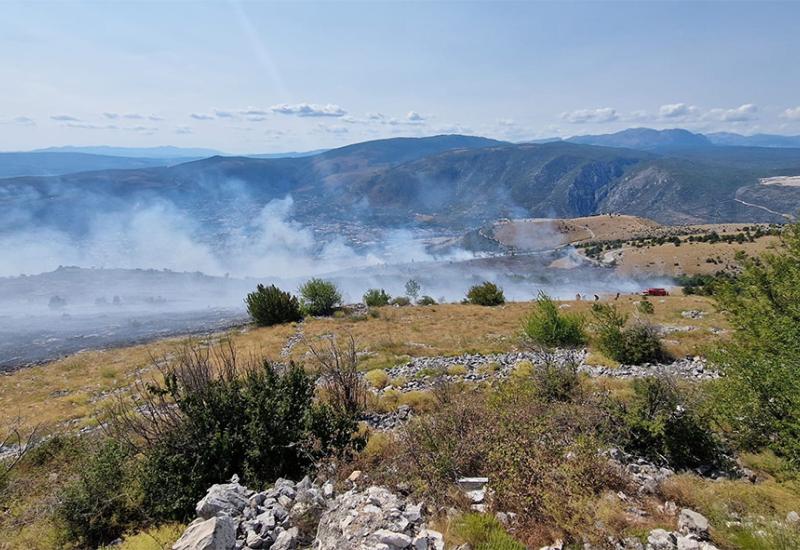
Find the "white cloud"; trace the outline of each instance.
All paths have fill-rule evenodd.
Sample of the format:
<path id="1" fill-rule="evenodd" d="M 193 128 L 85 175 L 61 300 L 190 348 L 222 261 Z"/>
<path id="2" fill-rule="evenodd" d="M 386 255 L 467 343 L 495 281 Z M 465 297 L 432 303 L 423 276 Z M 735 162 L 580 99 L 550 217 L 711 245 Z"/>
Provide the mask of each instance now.
<path id="1" fill-rule="evenodd" d="M 102 115 L 105 118 L 111 120 L 125 119 L 132 120 L 141 120 L 160 121 L 164 118 L 153 114 L 149 115 L 138 113 L 127 113 L 107 112 L 103 112 Z"/>
<path id="2" fill-rule="evenodd" d="M 700 115 L 700 110 L 696 106 L 684 103 L 676 103 L 672 104 L 668 104 L 662 105 L 659 109 L 659 117 L 666 119 L 678 119 L 683 120 L 691 118 L 695 118 Z"/>
<path id="3" fill-rule="evenodd" d="M 68 122 L 63 125 L 64 127 L 78 129 L 97 130 L 116 130 L 121 129 L 116 125 L 110 124 L 106 125 L 102 125 L 90 123 L 76 122 Z"/>
<path id="4" fill-rule="evenodd" d="M 29 117 L 25 116 L 18 116 L 8 119 L 0 119 L 0 124 L 7 125 L 35 126 L 36 124 L 35 120 Z"/>
<path id="5" fill-rule="evenodd" d="M 233 111 L 226 110 L 214 109 L 213 111 L 215 116 L 218 118 L 236 118 L 236 113 L 232 112 Z"/>
<path id="6" fill-rule="evenodd" d="M 577 124 L 584 123 L 603 123 L 615 121 L 619 119 L 619 115 L 615 109 L 607 107 L 603 108 L 591 109 L 581 109 L 562 113 L 561 118 L 568 122 Z"/>
<path id="7" fill-rule="evenodd" d="M 407 121 L 416 123 L 425 121 L 425 118 L 417 112 L 412 110 L 407 113 L 406 118 Z"/>
<path id="8" fill-rule="evenodd" d="M 304 103 L 296 104 L 282 104 L 270 106 L 270 110 L 275 113 L 300 116 L 301 117 L 342 117 L 348 113 L 338 105 L 332 104 L 321 105 Z"/>
<path id="9" fill-rule="evenodd" d="M 208 114 L 202 113 L 192 113 L 191 112 L 190 117 L 196 120 L 213 120 L 214 118 L 213 116 Z"/>
<path id="10" fill-rule="evenodd" d="M 193 133 L 193 129 L 191 127 L 187 126 L 177 126 L 175 130 L 176 135 L 177 134 L 184 135 Z"/>
<path id="11" fill-rule="evenodd" d="M 343 126 L 319 124 L 318 126 L 319 130 L 323 131 L 323 132 L 332 134 L 339 135 L 345 134 L 349 132 L 348 128 Z"/>
<path id="12" fill-rule="evenodd" d="M 788 108 L 782 112 L 780 116 L 785 119 L 792 120 L 800 120 L 800 106 L 793 108 Z"/>
<path id="13" fill-rule="evenodd" d="M 724 122 L 738 122 L 751 121 L 756 119 L 758 109 L 756 105 L 752 104 L 744 104 L 738 107 L 729 109 L 718 108 L 712 109 L 707 113 L 706 117 L 712 120 L 716 120 Z"/>
<path id="14" fill-rule="evenodd" d="M 68 122 L 80 122 L 80 119 L 71 115 L 54 115 L 50 117 L 50 118 L 55 121 Z"/>

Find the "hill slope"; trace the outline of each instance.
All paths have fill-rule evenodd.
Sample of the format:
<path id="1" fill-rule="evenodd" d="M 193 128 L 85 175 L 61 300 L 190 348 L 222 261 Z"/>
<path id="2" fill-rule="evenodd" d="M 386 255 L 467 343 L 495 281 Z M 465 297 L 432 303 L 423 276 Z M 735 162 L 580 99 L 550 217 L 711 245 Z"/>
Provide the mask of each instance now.
<path id="1" fill-rule="evenodd" d="M 800 149 L 729 148 L 713 147 L 657 153 L 562 142 L 517 145 L 466 136 L 437 136 L 432 138 L 384 140 L 353 145 L 309 157 L 270 159 L 239 157 L 214 157 L 170 167 L 99 171 L 61 176 L 14 178 L 0 181 L 0 200 L 16 214 L 0 220 L 0 231 L 13 231 L 22 219 L 38 225 L 85 232 L 92 212 L 110 213 L 157 201 L 168 201 L 210 233 L 226 231 L 257 218 L 265 203 L 291 195 L 294 200 L 293 218 L 310 225 L 349 223 L 378 227 L 410 225 L 421 219 L 446 230 L 474 227 L 499 217 L 572 217 L 611 212 L 639 215 L 667 224 L 733 221 L 776 222 L 800 209 L 800 187 L 758 184 L 761 177 L 800 174 Z"/>

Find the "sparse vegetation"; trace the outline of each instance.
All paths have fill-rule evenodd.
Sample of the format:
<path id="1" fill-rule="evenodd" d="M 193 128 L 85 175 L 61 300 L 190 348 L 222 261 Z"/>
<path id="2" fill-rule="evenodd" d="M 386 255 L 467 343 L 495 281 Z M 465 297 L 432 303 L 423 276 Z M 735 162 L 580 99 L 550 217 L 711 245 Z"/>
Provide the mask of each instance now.
<path id="1" fill-rule="evenodd" d="M 639 301 L 637 305 L 637 309 L 640 314 L 647 315 L 652 315 L 655 311 L 653 304 L 646 297 Z"/>
<path id="2" fill-rule="evenodd" d="M 269 326 L 282 323 L 299 321 L 302 317 L 299 304 L 297 298 L 273 285 L 266 287 L 260 283 L 254 292 L 248 294 L 245 300 L 248 312 L 255 322 L 261 326 Z"/>
<path id="3" fill-rule="evenodd" d="M 472 286 L 467 293 L 466 301 L 471 304 L 485 306 L 495 306 L 505 304 L 505 298 L 502 289 L 492 282 L 487 281 L 481 284 Z"/>
<path id="4" fill-rule="evenodd" d="M 316 278 L 312 278 L 300 287 L 301 303 L 303 310 L 310 315 L 319 316 L 327 316 L 332 314 L 336 307 L 340 306 L 342 302 L 342 296 L 335 284 L 331 282 Z"/>
<path id="5" fill-rule="evenodd" d="M 531 344 L 548 348 L 557 347 L 571 347 L 583 345 L 586 341 L 586 336 L 583 328 L 585 322 L 584 317 L 578 314 L 562 313 L 554 301 L 546 293 L 540 292 L 533 310 L 530 315 L 524 319 L 522 331 L 524 340 Z"/>
<path id="6" fill-rule="evenodd" d="M 370 289 L 363 295 L 363 303 L 369 307 L 380 307 L 388 305 L 391 299 L 388 293 L 385 292 L 384 289 Z"/>
<path id="7" fill-rule="evenodd" d="M 405 296 L 400 296 L 393 298 L 390 302 L 391 305 L 401 307 L 409 306 L 411 304 L 411 300 Z"/>
<path id="8" fill-rule="evenodd" d="M 428 306 L 435 305 L 437 304 L 436 300 L 432 297 L 427 295 L 424 295 L 417 300 L 417 305 L 424 306 Z"/>

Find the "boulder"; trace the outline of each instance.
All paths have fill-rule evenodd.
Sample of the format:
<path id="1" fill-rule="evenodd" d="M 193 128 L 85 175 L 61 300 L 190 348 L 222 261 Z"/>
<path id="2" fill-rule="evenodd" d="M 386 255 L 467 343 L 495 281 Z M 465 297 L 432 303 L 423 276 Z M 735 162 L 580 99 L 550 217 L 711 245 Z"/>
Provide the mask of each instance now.
<path id="1" fill-rule="evenodd" d="M 297 547 L 298 539 L 298 532 L 297 528 L 293 527 L 289 529 L 282 531 L 277 537 L 270 550 L 293 550 Z"/>
<path id="2" fill-rule="evenodd" d="M 206 519 L 219 515 L 236 516 L 241 515 L 244 508 L 248 506 L 252 492 L 238 483 L 238 481 L 234 481 L 226 484 L 216 484 L 211 487 L 204 498 L 197 503 L 196 512 L 199 517 Z"/>
<path id="3" fill-rule="evenodd" d="M 676 547 L 676 541 L 673 534 L 663 529 L 655 529 L 650 532 L 647 539 L 647 544 L 646 548 L 649 550 L 674 550 Z"/>
<path id="4" fill-rule="evenodd" d="M 227 516 L 217 516 L 209 519 L 193 522 L 186 530 L 179 540 L 172 546 L 172 550 L 232 550 L 236 542 L 236 525 L 233 519 Z"/>
<path id="5" fill-rule="evenodd" d="M 685 508 L 681 510 L 678 520 L 678 530 L 685 535 L 695 534 L 702 540 L 707 540 L 709 535 L 709 522 L 704 516 L 688 508 Z"/>

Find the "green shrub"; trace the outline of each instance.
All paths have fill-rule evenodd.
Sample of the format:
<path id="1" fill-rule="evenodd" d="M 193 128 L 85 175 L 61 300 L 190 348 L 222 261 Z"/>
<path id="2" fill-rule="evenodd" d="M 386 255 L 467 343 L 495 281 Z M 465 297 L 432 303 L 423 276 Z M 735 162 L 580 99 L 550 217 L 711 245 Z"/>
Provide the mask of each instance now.
<path id="1" fill-rule="evenodd" d="M 576 314 L 561 313 L 553 300 L 546 293 L 540 292 L 533 311 L 524 319 L 522 329 L 524 339 L 533 344 L 546 347 L 570 347 L 583 345 L 586 341 L 586 337 L 583 327 L 585 323 L 583 316 Z"/>
<path id="2" fill-rule="evenodd" d="M 312 278 L 300 287 L 300 292 L 303 308 L 308 314 L 318 316 L 327 316 L 332 314 L 335 308 L 342 304 L 342 297 L 338 289 L 334 283 L 316 278 Z"/>
<path id="3" fill-rule="evenodd" d="M 626 326 L 628 316 L 620 313 L 616 307 L 610 304 L 594 303 L 592 307 L 592 313 L 595 319 L 594 327 L 596 332 L 599 350 L 610 358 L 621 363 L 637 365 L 647 362 L 657 362 L 666 358 L 659 336 L 653 327 L 645 323 L 639 321 Z"/>
<path id="4" fill-rule="evenodd" d="M 355 417 L 314 401 L 315 382 L 298 366 L 278 367 L 266 361 L 239 364 L 234 353 L 223 348 L 214 350 L 192 349 L 184 352 L 173 362 L 162 368 L 163 382 L 153 382 L 141 387 L 137 399 L 144 414 L 118 412 L 115 422 L 117 433 L 139 435 L 130 439 L 135 443 L 144 437 L 146 444 L 139 449 L 142 459 L 140 482 L 142 487 L 144 508 L 157 520 L 185 520 L 191 516 L 195 504 L 211 484 L 223 482 L 236 473 L 250 487 L 259 487 L 279 477 L 300 478 L 311 469 L 318 459 L 343 450 L 356 426 Z"/>
<path id="5" fill-rule="evenodd" d="M 258 283 L 256 291 L 248 294 L 245 300 L 248 312 L 255 322 L 261 326 L 269 326 L 282 323 L 299 321 L 301 317 L 300 307 L 297 298 L 273 285 L 267 287 Z"/>
<path id="6" fill-rule="evenodd" d="M 404 296 L 399 296 L 391 300 L 390 304 L 395 306 L 404 307 L 410 305 L 411 302 L 409 298 Z"/>
<path id="7" fill-rule="evenodd" d="M 629 452 L 656 462 L 665 460 L 673 469 L 686 469 L 702 466 L 727 467 L 721 445 L 711 429 L 708 420 L 700 416 L 671 380 L 660 377 L 647 377 L 633 381 L 634 396 L 630 403 L 624 406 L 625 437 L 624 446 Z"/>
<path id="8" fill-rule="evenodd" d="M 715 397 L 716 411 L 722 425 L 728 429 L 728 436 L 747 449 L 769 448 L 790 461 L 795 468 L 800 468 L 800 389 L 800 308 L 800 224 L 793 224 L 783 231 L 784 248 L 778 253 L 765 255 L 758 259 L 744 260 L 738 278 L 718 283 L 714 297 L 719 307 L 727 316 L 735 334 L 716 349 L 710 358 L 726 375 L 718 382 Z"/>
<path id="9" fill-rule="evenodd" d="M 383 289 L 369 289 L 363 296 L 364 303 L 369 307 L 380 307 L 388 305 L 391 298 Z"/>
<path id="10" fill-rule="evenodd" d="M 134 463 L 127 449 L 118 443 L 108 440 L 103 443 L 95 453 L 87 457 L 81 468 L 77 479 L 65 487 L 60 496 L 57 514 L 64 523 L 67 535 L 70 539 L 92 548 L 115 539 L 131 526 L 143 518 L 142 498 L 134 471 Z"/>
<path id="11" fill-rule="evenodd" d="M 472 286 L 468 291 L 466 299 L 468 303 L 476 305 L 489 306 L 495 306 L 505 303 L 505 298 L 502 289 L 493 283 L 488 281 L 481 284 Z"/>
<path id="12" fill-rule="evenodd" d="M 455 533 L 475 550 L 525 550 L 526 547 L 513 539 L 494 516 L 484 514 L 470 513 L 459 518 L 455 526 Z"/>
<path id="13" fill-rule="evenodd" d="M 422 297 L 417 300 L 417 304 L 421 306 L 428 306 L 435 305 L 437 304 L 436 300 L 432 297 L 427 295 L 423 295 Z"/>
<path id="14" fill-rule="evenodd" d="M 654 308 L 653 303 L 646 299 L 642 299 L 644 300 L 639 301 L 637 305 L 637 309 L 640 314 L 650 315 L 654 313 Z"/>

